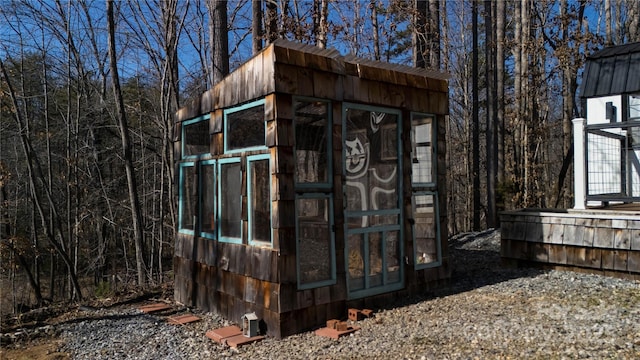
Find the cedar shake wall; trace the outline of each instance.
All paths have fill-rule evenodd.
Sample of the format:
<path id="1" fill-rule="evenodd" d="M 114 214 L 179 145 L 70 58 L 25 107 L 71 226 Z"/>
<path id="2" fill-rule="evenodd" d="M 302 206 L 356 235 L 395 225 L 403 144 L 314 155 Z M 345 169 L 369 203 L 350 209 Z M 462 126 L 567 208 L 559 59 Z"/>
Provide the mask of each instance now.
<path id="1" fill-rule="evenodd" d="M 547 211 L 523 210 L 501 213 L 501 255 L 505 260 L 510 261 L 539 264 L 545 267 L 553 267 L 604 274 L 640 280 L 640 217 L 637 213 L 608 210 L 568 210 L 564 213 Z"/>

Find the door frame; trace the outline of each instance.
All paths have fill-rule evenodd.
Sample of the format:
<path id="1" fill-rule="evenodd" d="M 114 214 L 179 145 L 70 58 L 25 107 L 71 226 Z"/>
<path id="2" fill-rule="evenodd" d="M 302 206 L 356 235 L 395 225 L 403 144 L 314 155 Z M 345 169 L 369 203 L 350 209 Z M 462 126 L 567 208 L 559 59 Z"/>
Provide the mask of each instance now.
<path id="1" fill-rule="evenodd" d="M 403 122 L 402 111 L 399 109 L 345 102 L 342 105 L 342 149 L 341 153 L 342 161 L 343 195 L 344 223 L 344 248 L 345 270 L 347 296 L 349 300 L 396 291 L 405 288 L 404 235 L 404 208 L 403 187 L 404 175 L 402 170 L 403 166 L 402 136 Z M 396 133 L 397 139 L 396 184 L 398 204 L 396 209 L 371 210 L 369 209 L 356 212 L 363 216 L 370 217 L 374 215 L 398 215 L 398 223 L 373 227 L 368 224 L 364 227 L 349 229 L 349 219 L 354 211 L 348 211 L 346 191 L 347 186 L 346 153 L 347 125 L 346 121 L 348 109 L 385 112 L 397 116 Z M 369 234 L 381 232 L 382 250 L 382 284 L 371 287 L 369 282 L 370 276 L 365 273 L 363 277 L 364 289 L 351 290 L 349 267 L 349 239 L 350 235 L 362 234 L 363 245 L 365 253 L 362 260 L 365 264 L 369 263 Z M 397 230 L 398 237 L 397 242 L 399 281 L 385 284 L 387 280 L 386 251 L 386 234 Z M 365 271 L 368 265 L 363 265 Z"/>

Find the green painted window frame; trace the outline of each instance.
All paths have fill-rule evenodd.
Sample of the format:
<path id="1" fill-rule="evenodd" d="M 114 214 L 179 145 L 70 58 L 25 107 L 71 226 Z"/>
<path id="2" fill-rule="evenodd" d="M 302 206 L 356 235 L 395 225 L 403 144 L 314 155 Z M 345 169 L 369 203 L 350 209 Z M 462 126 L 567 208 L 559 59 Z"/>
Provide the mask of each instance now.
<path id="1" fill-rule="evenodd" d="M 193 171 L 195 177 L 196 163 L 191 161 L 189 162 L 183 162 L 179 164 L 179 187 L 178 194 L 179 198 L 178 207 L 178 232 L 180 233 L 192 235 L 195 234 L 196 230 L 197 222 L 194 226 L 194 229 L 183 228 L 183 213 L 184 211 L 183 204 L 185 200 L 184 187 L 184 168 L 192 168 L 191 171 Z M 198 212 L 197 207 L 194 211 L 197 215 Z"/>
<path id="2" fill-rule="evenodd" d="M 217 161 L 213 159 L 201 161 L 199 164 L 198 178 L 199 198 L 199 204 L 198 215 L 200 227 L 199 236 L 210 239 L 216 239 L 217 235 L 218 212 L 217 205 L 217 171 L 218 173 L 217 165 Z M 205 199 L 203 196 L 203 183 L 208 180 L 203 178 L 204 174 L 203 170 L 207 165 L 213 168 L 213 191 L 214 195 L 213 199 Z M 202 204 L 206 201 L 212 202 L 213 220 L 216 224 L 213 228 L 213 232 L 209 232 L 202 229 L 204 204 Z"/>
<path id="3" fill-rule="evenodd" d="M 336 249 L 335 242 L 334 219 L 333 198 L 333 194 L 315 193 L 306 193 L 302 194 L 296 195 L 295 202 L 296 216 L 296 260 L 297 286 L 299 290 L 310 289 L 337 284 L 336 267 Z M 305 283 L 301 282 L 301 269 L 300 262 L 301 246 L 300 241 L 301 237 L 300 232 L 300 217 L 298 213 L 298 201 L 306 199 L 326 199 L 328 207 L 328 215 L 327 224 L 330 237 L 330 278 L 323 280 Z"/>
<path id="4" fill-rule="evenodd" d="M 241 176 L 238 180 L 241 184 L 242 178 L 242 165 L 241 158 L 237 157 L 232 158 L 227 158 L 218 160 L 217 172 L 218 184 L 218 193 L 219 195 L 217 199 L 217 220 L 218 222 L 217 227 L 218 241 L 223 242 L 241 244 L 243 243 L 243 221 L 240 217 L 240 237 L 234 237 L 224 236 L 221 227 L 222 227 L 222 223 L 220 215 L 223 211 L 222 207 L 223 205 L 223 196 L 228 193 L 225 189 L 222 189 L 222 180 L 223 176 L 222 171 L 222 167 L 227 164 L 232 164 L 236 163 L 240 165 L 241 169 Z M 240 193 L 237 200 L 242 207 L 242 188 L 240 185 Z"/>
<path id="5" fill-rule="evenodd" d="M 272 247 L 273 238 L 271 217 L 272 213 L 271 195 L 270 166 L 270 154 L 259 154 L 255 155 L 247 156 L 247 167 L 246 165 L 247 173 L 247 181 L 246 181 L 248 201 L 247 208 L 248 206 L 248 241 L 251 246 L 265 246 Z M 269 241 L 258 240 L 254 240 L 253 227 L 255 221 L 253 213 L 254 213 L 251 199 L 254 199 L 254 189 L 251 182 L 253 169 L 251 165 L 253 162 L 264 161 L 266 160 L 269 167 L 269 177 L 268 181 L 269 185 L 269 190 L 267 193 L 269 197 Z"/>
<path id="6" fill-rule="evenodd" d="M 417 145 L 414 143 L 415 139 L 415 135 L 414 131 L 418 117 L 422 119 L 427 118 L 431 118 L 431 137 L 430 141 L 431 151 L 431 170 L 432 182 L 414 182 L 413 175 L 413 162 L 412 165 L 411 182 L 413 188 L 422 187 L 434 189 L 437 185 L 437 151 L 436 120 L 436 116 L 433 114 L 413 112 L 411 114 L 411 150 L 412 148 L 411 159 L 412 159 L 416 156 L 413 152 Z M 416 125 L 422 125 L 421 123 Z"/>
<path id="7" fill-rule="evenodd" d="M 209 152 L 202 153 L 190 155 L 185 155 L 186 137 L 186 127 L 201 122 L 207 122 L 207 129 L 209 126 L 210 114 L 207 114 L 182 122 L 181 127 L 181 157 L 183 160 L 190 159 L 197 159 L 205 155 L 209 155 Z M 212 136 L 208 133 L 209 138 Z"/>
<path id="8" fill-rule="evenodd" d="M 296 104 L 304 102 L 321 102 L 326 104 L 327 112 L 327 121 L 325 137 L 327 138 L 325 151 L 326 155 L 326 167 L 327 180 L 322 182 L 297 182 L 297 180 L 294 171 L 294 185 L 297 191 L 310 191 L 331 189 L 333 185 L 333 168 L 332 164 L 333 160 L 332 141 L 332 126 L 333 122 L 332 115 L 332 103 L 330 100 L 310 97 L 293 97 L 293 102 L 294 116 L 293 123 L 294 137 L 295 139 L 296 123 L 296 119 L 295 110 Z M 297 155 L 296 142 L 294 142 L 294 159 L 297 159 Z M 297 167 L 297 160 L 295 165 Z"/>
<path id="9" fill-rule="evenodd" d="M 397 149 L 398 181 L 398 208 L 384 210 L 350 211 L 344 210 L 344 223 L 345 245 L 344 257 L 347 287 L 347 299 L 352 300 L 395 291 L 405 288 L 405 274 L 406 270 L 404 265 L 405 247 L 404 221 L 403 200 L 402 201 L 404 175 L 402 171 L 403 167 L 402 132 L 403 117 L 401 109 L 355 103 L 344 102 L 342 110 L 343 125 L 342 130 L 342 140 L 346 139 L 348 127 L 346 123 L 348 109 L 390 113 L 397 116 Z M 368 276 L 364 276 L 365 285 L 363 290 L 350 290 L 349 281 L 349 262 L 348 239 L 351 234 L 362 234 L 366 252 L 368 245 L 370 233 L 379 232 L 387 233 L 392 231 L 398 231 L 399 250 L 398 259 L 400 263 L 399 270 L 400 282 L 392 282 L 381 286 L 369 287 L 368 282 Z M 368 216 L 371 215 L 398 215 L 398 224 L 349 229 L 349 217 Z M 342 176 L 346 178 L 346 159 L 344 150 L 342 152 Z M 345 195 L 343 207 L 347 209 L 347 200 Z M 383 275 L 386 283 L 387 277 L 385 268 Z M 381 240 L 386 241 L 385 234 Z M 368 258 L 362 260 L 368 262 Z"/>
<path id="10" fill-rule="evenodd" d="M 435 239 L 437 259 L 434 261 L 427 263 L 418 263 L 418 246 L 416 237 L 415 222 L 412 223 L 413 257 L 416 270 L 431 268 L 441 266 L 442 264 L 442 248 L 440 238 L 439 202 L 438 197 L 438 191 L 421 191 L 412 193 L 411 201 L 412 209 L 412 217 L 415 218 L 416 209 L 415 196 L 433 196 Z"/>
<path id="11" fill-rule="evenodd" d="M 228 119 L 229 115 L 256 107 L 262 106 L 264 111 L 265 103 L 265 99 L 260 99 L 243 105 L 227 109 L 224 112 L 224 154 L 236 154 L 248 151 L 258 150 L 262 150 L 267 149 L 266 142 L 267 124 L 266 117 L 263 112 L 263 122 L 264 136 L 262 145 L 251 146 L 235 149 L 229 149 L 229 126 L 230 124 Z"/>

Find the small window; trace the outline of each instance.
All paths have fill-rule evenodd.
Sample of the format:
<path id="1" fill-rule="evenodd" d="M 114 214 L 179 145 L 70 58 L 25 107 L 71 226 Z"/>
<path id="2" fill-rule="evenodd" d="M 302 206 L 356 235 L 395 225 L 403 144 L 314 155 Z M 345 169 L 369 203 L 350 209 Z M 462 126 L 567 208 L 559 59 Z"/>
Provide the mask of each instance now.
<path id="1" fill-rule="evenodd" d="M 334 236 L 330 220 L 333 215 L 332 203 L 330 195 L 316 194 L 310 194 L 296 199 L 296 225 L 298 284 L 299 288 L 310 288 L 328 285 L 335 283 L 335 251 Z"/>
<path id="2" fill-rule="evenodd" d="M 225 137 L 225 151 L 230 152 L 234 152 L 242 150 L 261 148 L 265 148 L 265 135 L 266 131 L 264 102 L 263 100 L 225 111 L 225 122 L 226 126 Z"/>
<path id="3" fill-rule="evenodd" d="M 294 103 L 295 112 L 294 121 L 295 143 L 295 181 L 297 186 L 303 187 L 307 187 L 315 185 L 321 185 L 330 186 L 331 177 L 329 163 L 330 165 L 330 103 L 325 101 L 313 100 L 299 100 Z"/>
<path id="4" fill-rule="evenodd" d="M 210 141 L 211 137 L 209 131 L 209 115 L 205 115 L 182 123 L 182 157 L 185 158 L 197 156 L 204 154 L 210 153 Z"/>
<path id="5" fill-rule="evenodd" d="M 197 199 L 196 188 L 197 190 L 195 171 L 195 167 L 193 162 L 180 163 L 179 186 L 179 224 L 178 222 L 179 232 L 193 234 L 195 230 L 196 210 Z"/>
<path id="6" fill-rule="evenodd" d="M 219 221 L 218 230 L 219 228 L 219 239 L 222 241 L 238 243 L 242 243 L 242 221 L 241 217 L 242 211 L 242 176 L 240 159 L 227 159 L 219 161 Z"/>
<path id="7" fill-rule="evenodd" d="M 213 239 L 215 236 L 216 225 L 215 216 L 216 193 L 215 188 L 216 162 L 213 160 L 208 160 L 200 163 L 200 169 L 199 173 L 200 181 L 200 228 L 201 236 L 204 237 Z"/>
<path id="8" fill-rule="evenodd" d="M 412 161 L 412 182 L 414 185 L 429 186 L 435 185 L 434 156 L 434 133 L 433 129 L 434 119 L 432 115 L 418 114 L 412 114 L 411 129 Z"/>
<path id="9" fill-rule="evenodd" d="M 431 267 L 440 265 L 441 261 L 441 252 L 439 238 L 439 227 L 437 201 L 437 193 L 418 193 L 413 195 L 412 199 L 414 223 L 413 228 L 415 263 L 417 269 Z"/>
<path id="10" fill-rule="evenodd" d="M 248 176 L 248 187 L 249 215 L 248 219 L 249 223 L 249 240 L 252 245 L 271 245 L 271 206 L 270 187 L 271 179 L 269 167 L 269 154 L 261 155 L 250 156 L 247 158 Z"/>

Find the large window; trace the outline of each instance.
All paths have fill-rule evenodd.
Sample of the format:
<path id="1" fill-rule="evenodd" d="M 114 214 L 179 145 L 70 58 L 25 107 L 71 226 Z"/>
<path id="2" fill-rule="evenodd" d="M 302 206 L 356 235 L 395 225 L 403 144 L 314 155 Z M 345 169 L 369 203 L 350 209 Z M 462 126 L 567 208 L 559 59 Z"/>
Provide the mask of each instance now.
<path id="1" fill-rule="evenodd" d="M 331 157 L 331 102 L 307 98 L 295 98 L 294 103 L 294 122 L 295 146 L 294 150 L 295 166 L 295 172 L 294 176 L 296 193 L 296 231 L 298 286 L 302 289 L 311 288 L 333 284 L 336 278 L 334 233 L 332 228 L 333 210 L 333 195 L 327 192 L 332 186 Z"/>
<path id="2" fill-rule="evenodd" d="M 182 157 L 187 158 L 205 154 L 210 152 L 210 144 L 209 121 L 210 115 L 205 115 L 182 123 L 182 132 L 181 136 L 182 144 Z"/>
<path id="3" fill-rule="evenodd" d="M 296 234 L 298 254 L 297 262 L 298 272 L 298 284 L 300 288 L 309 288 L 331 284 L 335 282 L 335 251 L 330 219 L 332 219 L 331 196 L 322 194 L 311 194 L 296 199 Z"/>
<path id="4" fill-rule="evenodd" d="M 248 179 L 248 191 L 249 213 L 249 242 L 253 245 L 271 245 L 271 207 L 270 188 L 271 178 L 269 168 L 269 154 L 257 155 L 247 157 Z"/>
<path id="5" fill-rule="evenodd" d="M 330 122 L 330 103 L 325 101 L 311 100 L 299 100 L 294 102 L 295 112 L 294 124 L 295 140 L 295 181 L 297 187 L 326 187 L 330 186 L 330 138 L 329 126 Z"/>
<path id="6" fill-rule="evenodd" d="M 191 162 L 180 163 L 179 186 L 179 197 L 178 222 L 179 232 L 193 234 L 195 230 L 195 226 L 197 197 L 196 190 L 195 163 Z"/>
<path id="7" fill-rule="evenodd" d="M 414 222 L 412 226 L 414 249 L 414 262 L 417 269 L 441 265 L 441 251 L 439 237 L 438 196 L 436 185 L 436 153 L 435 116 L 427 114 L 412 113 L 411 117 L 412 179 L 412 215 Z"/>
<path id="8" fill-rule="evenodd" d="M 412 183 L 418 185 L 430 185 L 435 183 L 434 156 L 433 116 L 421 114 L 412 114 L 411 127 L 412 163 Z"/>
<path id="9" fill-rule="evenodd" d="M 266 143 L 265 138 L 266 129 L 265 117 L 264 100 L 255 102 L 225 111 L 225 152 L 235 152 L 249 149 L 264 148 Z"/>
<path id="10" fill-rule="evenodd" d="M 200 163 L 199 177 L 200 191 L 200 208 L 199 212 L 200 218 L 200 230 L 201 236 L 209 238 L 215 238 L 216 222 L 215 203 L 216 205 L 216 193 L 215 189 L 216 179 L 216 164 L 215 160 L 208 160 Z"/>
<path id="11" fill-rule="evenodd" d="M 240 159 L 224 159 L 219 161 L 219 219 L 218 234 L 221 241 L 240 243 L 242 242 L 242 222 L 241 217 L 242 176 Z"/>

